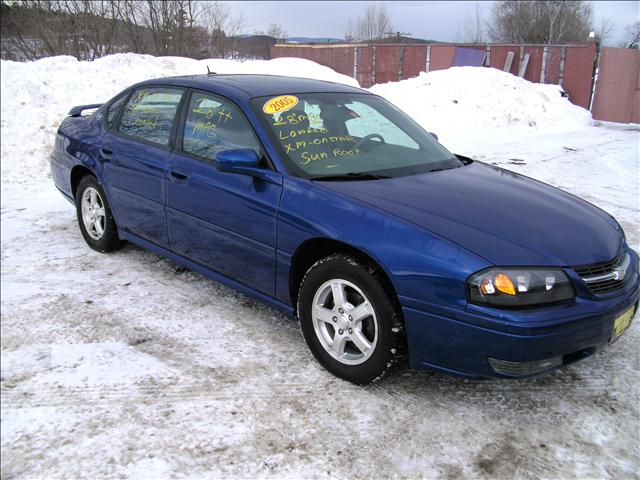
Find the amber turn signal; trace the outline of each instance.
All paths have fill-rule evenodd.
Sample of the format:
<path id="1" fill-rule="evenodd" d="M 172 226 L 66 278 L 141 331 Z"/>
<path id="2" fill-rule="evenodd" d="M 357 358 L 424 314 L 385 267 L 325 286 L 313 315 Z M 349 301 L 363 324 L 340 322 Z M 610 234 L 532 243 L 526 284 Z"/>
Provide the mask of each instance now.
<path id="1" fill-rule="evenodd" d="M 501 274 L 496 275 L 495 280 L 495 286 L 497 290 L 503 293 L 510 295 L 516 295 L 516 293 L 514 285 L 510 278 L 505 274 L 499 273 Z"/>

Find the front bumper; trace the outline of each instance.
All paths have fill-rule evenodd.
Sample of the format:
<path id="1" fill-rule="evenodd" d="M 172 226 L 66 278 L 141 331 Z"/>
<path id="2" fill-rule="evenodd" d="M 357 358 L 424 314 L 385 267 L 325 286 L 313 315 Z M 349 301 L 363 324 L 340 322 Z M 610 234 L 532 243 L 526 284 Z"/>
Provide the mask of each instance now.
<path id="1" fill-rule="evenodd" d="M 561 357 L 560 363 L 556 362 L 549 369 L 568 364 L 587 357 L 607 346 L 611 340 L 615 319 L 635 305 L 636 309 L 640 298 L 640 277 L 638 271 L 638 255 L 629 249 L 633 260 L 627 281 L 622 288 L 604 298 L 577 296 L 571 304 L 516 311 L 470 306 L 464 311 L 452 312 L 446 316 L 404 305 L 403 310 L 408 343 L 410 366 L 414 368 L 433 368 L 453 374 L 473 378 L 522 376 L 500 374 L 491 365 L 488 359 L 498 359 L 506 362 L 521 363 L 536 362 Z"/>

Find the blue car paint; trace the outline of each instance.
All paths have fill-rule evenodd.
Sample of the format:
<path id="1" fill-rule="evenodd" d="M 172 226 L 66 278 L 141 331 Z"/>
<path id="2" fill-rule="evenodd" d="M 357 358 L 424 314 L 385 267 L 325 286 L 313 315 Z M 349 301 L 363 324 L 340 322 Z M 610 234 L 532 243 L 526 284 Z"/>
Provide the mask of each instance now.
<path id="1" fill-rule="evenodd" d="M 345 243 L 371 257 L 387 274 L 402 306 L 407 334 L 410 365 L 415 368 L 432 368 L 467 377 L 500 377 L 487 363 L 487 356 L 514 361 L 532 361 L 558 355 L 567 355 L 567 362 L 589 356 L 609 343 L 615 317 L 639 301 L 638 255 L 627 247 L 617 224 L 608 214 L 581 199 L 531 179 L 477 162 L 460 168 L 407 177 L 367 181 L 315 182 L 291 176 L 248 103 L 252 97 L 318 91 L 365 93 L 361 90 L 332 83 L 282 77 L 229 75 L 210 77 L 196 76 L 147 81 L 137 85 L 161 85 L 205 90 L 230 99 L 242 110 L 253 127 L 273 165 L 267 181 L 218 171 L 213 165 L 170 151 L 108 133 L 104 121 L 106 104 L 90 117 L 65 119 L 61 124 L 51 160 L 53 182 L 71 202 L 71 171 L 81 166 L 92 172 L 103 185 L 117 221 L 120 236 L 293 315 L 291 280 L 292 261 L 301 246 L 318 238 Z M 519 310 L 505 310 L 468 304 L 464 284 L 470 274 L 492 266 L 562 266 L 576 289 L 576 300 L 566 304 Z M 624 287 L 604 295 L 593 295 L 569 266 L 601 262 L 613 258 L 622 246 L 633 258 Z M 172 168 L 189 174 L 187 182 L 170 178 Z M 105 143 L 114 150 L 110 160 L 99 154 Z M 113 165 L 123 151 L 129 153 L 124 165 Z"/>

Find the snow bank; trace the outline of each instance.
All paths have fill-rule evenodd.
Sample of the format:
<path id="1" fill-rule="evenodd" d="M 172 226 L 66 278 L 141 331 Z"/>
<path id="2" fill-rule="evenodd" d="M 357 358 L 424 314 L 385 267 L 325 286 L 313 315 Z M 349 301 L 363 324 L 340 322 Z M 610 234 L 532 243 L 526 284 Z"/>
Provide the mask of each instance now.
<path id="1" fill-rule="evenodd" d="M 521 133 L 537 133 L 575 130 L 593 124 L 590 112 L 573 104 L 566 98 L 562 97 L 558 86 L 533 83 L 518 77 L 493 68 L 455 67 L 450 69 L 426 73 L 422 72 L 418 77 L 398 82 L 375 85 L 370 90 L 395 104 L 415 119 L 429 131 L 435 131 L 445 143 L 458 141 L 460 137 L 490 135 L 500 133 L 506 136 Z"/>
<path id="2" fill-rule="evenodd" d="M 358 86 L 356 80 L 311 61 L 297 58 L 282 58 L 270 60 L 241 61 L 218 59 L 196 60 L 177 57 L 157 57 L 135 54 L 116 54 L 90 62 L 82 61 L 66 56 L 51 57 L 36 61 L 23 63 L 3 60 L 0 64 L 1 94 L 1 171 L 3 182 L 9 180 L 22 181 L 26 172 L 34 172 L 38 176 L 46 175 L 48 171 L 47 157 L 53 145 L 55 133 L 60 122 L 74 105 L 105 102 L 131 84 L 151 78 L 206 73 L 208 65 L 210 70 L 219 73 L 250 73 L 273 74 L 324 80 Z"/>

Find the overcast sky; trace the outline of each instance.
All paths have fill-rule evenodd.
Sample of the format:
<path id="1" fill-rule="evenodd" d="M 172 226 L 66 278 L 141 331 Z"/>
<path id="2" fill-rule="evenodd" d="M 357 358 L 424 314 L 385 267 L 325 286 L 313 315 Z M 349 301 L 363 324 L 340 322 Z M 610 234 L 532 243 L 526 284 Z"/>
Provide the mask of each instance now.
<path id="1" fill-rule="evenodd" d="M 252 33 L 256 30 L 265 30 L 270 23 L 280 24 L 292 37 L 343 37 L 348 20 L 361 14 L 371 2 L 345 1 L 336 2 L 278 1 L 232 1 L 226 2 L 234 13 L 243 14 L 246 25 L 246 33 Z M 466 17 L 474 14 L 478 2 L 487 18 L 493 2 L 457 1 L 390 1 L 384 2 L 391 17 L 395 29 L 412 34 L 416 37 L 444 41 L 458 41 Z M 614 22 L 615 28 L 610 41 L 617 42 L 623 37 L 626 26 L 640 19 L 640 1 L 592 1 L 596 26 L 600 24 L 601 18 L 609 18 Z"/>

